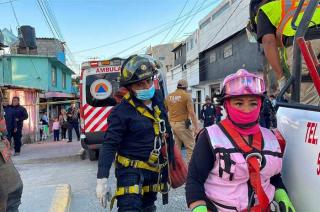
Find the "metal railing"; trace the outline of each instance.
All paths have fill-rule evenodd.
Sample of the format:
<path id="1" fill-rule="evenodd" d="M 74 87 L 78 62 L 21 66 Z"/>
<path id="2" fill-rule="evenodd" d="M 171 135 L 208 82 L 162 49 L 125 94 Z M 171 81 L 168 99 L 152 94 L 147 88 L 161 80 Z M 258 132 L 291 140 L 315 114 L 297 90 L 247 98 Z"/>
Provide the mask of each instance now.
<path id="1" fill-rule="evenodd" d="M 310 0 L 306 9 L 298 26 L 296 25 L 297 20 L 302 8 L 305 3 L 305 0 L 300 0 L 299 4 L 295 13 L 292 20 L 292 28 L 297 30 L 294 38 L 293 49 L 293 55 L 292 74 L 284 88 L 280 92 L 277 99 L 278 105 L 281 106 L 293 108 L 297 108 L 309 110 L 313 110 L 320 111 L 319 106 L 305 105 L 300 104 L 300 94 L 302 74 L 301 51 L 299 46 L 297 42 L 298 38 L 305 37 L 306 33 L 307 33 L 309 24 L 311 21 L 315 11 L 318 5 L 320 0 Z M 291 86 L 291 98 L 292 102 L 288 103 L 282 101 L 285 94 Z M 320 28 L 319 31 L 320 33 Z"/>

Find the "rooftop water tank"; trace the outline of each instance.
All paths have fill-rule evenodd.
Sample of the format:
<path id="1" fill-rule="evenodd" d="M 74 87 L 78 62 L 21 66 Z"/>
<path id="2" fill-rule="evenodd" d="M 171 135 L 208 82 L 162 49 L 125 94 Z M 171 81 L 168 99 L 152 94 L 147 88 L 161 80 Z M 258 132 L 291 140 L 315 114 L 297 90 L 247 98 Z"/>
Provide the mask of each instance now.
<path id="1" fill-rule="evenodd" d="M 56 53 L 56 56 L 59 61 L 65 64 L 66 64 L 66 60 L 65 53 L 62 51 L 60 51 Z"/>
<path id="2" fill-rule="evenodd" d="M 20 43 L 19 41 L 19 47 L 23 48 L 30 47 L 28 48 L 33 49 L 37 48 L 36 43 L 36 41 L 35 28 L 31 27 L 32 26 L 24 25 L 26 26 L 21 26 L 18 31 Z"/>

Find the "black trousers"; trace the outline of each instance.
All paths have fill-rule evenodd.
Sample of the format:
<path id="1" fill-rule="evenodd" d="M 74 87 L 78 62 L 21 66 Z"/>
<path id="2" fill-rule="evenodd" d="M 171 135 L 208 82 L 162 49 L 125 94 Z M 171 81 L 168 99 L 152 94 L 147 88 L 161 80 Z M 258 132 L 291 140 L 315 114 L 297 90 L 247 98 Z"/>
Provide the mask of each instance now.
<path id="1" fill-rule="evenodd" d="M 61 127 L 61 137 L 62 139 L 66 139 L 66 136 L 67 128 Z"/>
<path id="2" fill-rule="evenodd" d="M 54 141 L 59 141 L 59 136 L 60 130 L 58 129 L 59 130 L 55 130 L 53 131 L 54 135 Z"/>
<path id="3" fill-rule="evenodd" d="M 79 124 L 78 122 L 71 122 L 70 124 L 69 122 L 68 133 L 68 139 L 71 143 L 72 139 L 72 129 L 74 129 L 76 133 L 78 141 L 79 140 L 80 140 Z"/>
<path id="4" fill-rule="evenodd" d="M 10 132 L 8 134 L 8 139 L 12 145 L 11 141 L 13 137 L 14 145 L 15 152 L 20 153 L 21 149 L 21 143 L 22 133 L 22 129 L 18 129 L 15 133 L 14 130 L 10 130 Z"/>

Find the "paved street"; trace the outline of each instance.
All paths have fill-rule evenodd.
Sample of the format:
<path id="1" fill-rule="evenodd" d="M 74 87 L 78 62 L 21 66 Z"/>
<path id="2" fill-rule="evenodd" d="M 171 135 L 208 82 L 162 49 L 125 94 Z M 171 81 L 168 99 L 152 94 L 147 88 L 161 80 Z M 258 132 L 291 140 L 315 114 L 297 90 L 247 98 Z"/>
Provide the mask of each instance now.
<path id="1" fill-rule="evenodd" d="M 70 184 L 72 193 L 71 205 L 70 212 L 89 211 L 105 211 L 99 205 L 95 196 L 95 190 L 97 166 L 97 162 L 92 162 L 88 160 L 82 161 L 78 155 L 81 147 L 79 142 L 65 143 L 67 142 L 47 142 L 34 144 L 24 145 L 22 149 L 22 154 L 14 159 L 15 164 L 21 175 L 24 185 L 24 190 L 20 210 L 23 212 L 44 211 L 48 211 L 56 186 L 60 184 Z M 158 195 L 159 199 L 157 202 L 158 211 L 187 211 L 185 201 L 184 192 L 184 188 L 180 188 L 170 193 L 169 205 L 162 206 L 161 199 L 161 195 Z M 115 188 L 115 179 L 112 172 L 112 187 Z"/>

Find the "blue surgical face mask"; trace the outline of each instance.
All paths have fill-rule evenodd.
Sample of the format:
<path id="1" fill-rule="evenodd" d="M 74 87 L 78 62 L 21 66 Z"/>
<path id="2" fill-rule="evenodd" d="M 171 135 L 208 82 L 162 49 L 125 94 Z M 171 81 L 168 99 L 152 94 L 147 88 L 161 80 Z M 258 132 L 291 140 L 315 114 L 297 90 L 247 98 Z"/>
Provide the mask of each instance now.
<path id="1" fill-rule="evenodd" d="M 149 100 L 153 97 L 155 93 L 155 88 L 153 84 L 149 89 L 137 90 L 136 91 L 136 96 L 139 100 L 146 101 L 144 100 Z"/>

